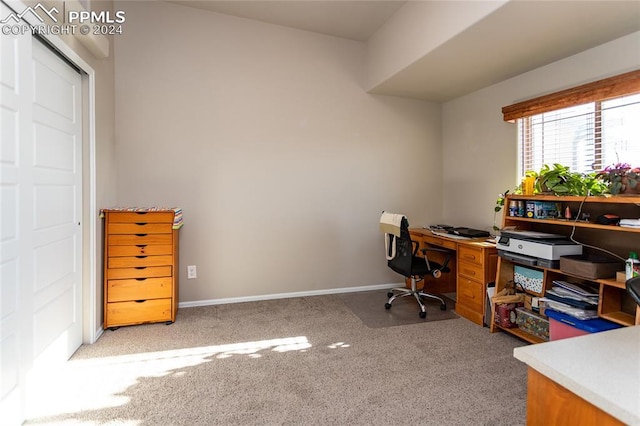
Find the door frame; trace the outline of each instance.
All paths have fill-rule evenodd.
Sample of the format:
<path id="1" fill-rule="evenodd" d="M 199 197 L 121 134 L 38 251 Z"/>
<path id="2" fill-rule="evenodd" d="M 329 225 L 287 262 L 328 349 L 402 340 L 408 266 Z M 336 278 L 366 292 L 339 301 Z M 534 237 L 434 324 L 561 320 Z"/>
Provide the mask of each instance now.
<path id="1" fill-rule="evenodd" d="M 95 88 L 95 70 L 58 36 L 50 34 L 40 35 L 40 39 L 51 48 L 81 71 L 83 98 L 83 104 L 82 183 L 83 187 L 82 228 L 83 235 L 82 248 L 83 252 L 82 303 L 82 339 L 83 343 L 93 344 L 102 333 L 102 325 L 97 316 L 98 301 L 97 280 L 97 225 L 99 214 L 96 201 L 96 173 Z M 15 11 L 22 11 L 29 6 L 19 0 L 1 0 Z M 31 14 L 27 14 L 23 18 L 28 24 L 35 25 L 41 24 Z"/>

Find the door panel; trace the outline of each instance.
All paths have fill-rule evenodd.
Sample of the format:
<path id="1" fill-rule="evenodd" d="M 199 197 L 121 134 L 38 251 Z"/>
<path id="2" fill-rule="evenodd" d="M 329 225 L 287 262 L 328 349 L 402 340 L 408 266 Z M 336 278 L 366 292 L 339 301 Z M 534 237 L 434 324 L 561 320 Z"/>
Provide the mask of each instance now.
<path id="1" fill-rule="evenodd" d="M 33 379 L 37 383 L 37 367 L 46 365 L 48 369 L 68 359 L 82 342 L 82 239 L 80 219 L 82 212 L 82 106 L 80 74 L 45 46 L 27 33 L 18 35 L 2 34 L 0 69 L 0 227 L 0 409 L 3 424 L 19 424 L 25 419 L 28 409 L 28 391 Z M 0 2 L 0 18 L 11 12 L 5 4 Z"/>
<path id="2" fill-rule="evenodd" d="M 66 361 L 80 345 L 82 337 L 81 310 L 81 270 L 82 258 L 81 243 L 82 239 L 80 222 L 82 189 L 81 152 L 82 119 L 81 80 L 80 74 L 39 42 L 34 40 L 33 49 L 34 92 L 33 103 L 33 196 L 33 215 L 30 219 L 34 243 L 32 249 L 35 275 L 33 283 L 34 311 L 34 359 L 42 364 L 41 356 L 52 362 Z M 62 344 L 54 345 L 57 339 L 65 340 Z M 46 350 L 53 344 L 57 350 Z"/>
<path id="3" fill-rule="evenodd" d="M 32 95 L 31 77 L 31 35 L 4 35 L 0 37 L 1 48 L 0 73 L 0 283 L 0 409 L 3 421 L 9 424 L 19 424 L 24 417 L 26 371 L 32 364 L 25 354 L 31 351 L 32 338 L 26 338 L 32 324 L 31 315 L 23 315 L 24 311 L 33 313 L 32 299 L 24 299 L 25 291 L 21 284 L 32 279 L 33 274 L 29 263 L 24 258 L 24 244 L 30 242 L 30 238 L 21 234 L 24 216 L 20 213 L 30 208 L 28 194 L 23 183 L 29 181 L 29 173 L 22 170 L 22 146 L 31 144 L 30 124 Z M 0 16 L 4 17 L 8 11 L 7 6 L 0 2 Z"/>

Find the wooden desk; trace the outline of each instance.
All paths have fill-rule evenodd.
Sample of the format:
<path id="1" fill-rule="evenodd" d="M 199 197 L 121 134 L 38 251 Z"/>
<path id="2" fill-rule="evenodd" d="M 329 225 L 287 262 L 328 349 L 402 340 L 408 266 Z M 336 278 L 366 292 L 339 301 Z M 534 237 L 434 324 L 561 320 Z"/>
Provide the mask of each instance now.
<path id="1" fill-rule="evenodd" d="M 456 292 L 456 312 L 460 315 L 479 325 L 483 325 L 486 299 L 486 284 L 494 281 L 496 277 L 497 253 L 495 244 L 486 242 L 486 239 L 461 239 L 433 234 L 430 230 L 421 228 L 410 228 L 409 230 L 412 240 L 417 241 L 421 249 L 423 248 L 436 247 L 450 250 L 452 255 L 449 263 L 450 273 L 444 274 L 437 280 L 432 277 L 425 278 L 429 291 L 436 293 Z M 446 256 L 440 253 L 430 253 L 429 258 L 441 263 Z"/>
<path id="2" fill-rule="evenodd" d="M 629 425 L 640 425 L 640 327 L 634 326 L 533 345 L 514 348 L 514 357 L 528 365 L 529 371 L 527 405 L 527 425 L 574 425 L 595 426 L 628 424 Z"/>

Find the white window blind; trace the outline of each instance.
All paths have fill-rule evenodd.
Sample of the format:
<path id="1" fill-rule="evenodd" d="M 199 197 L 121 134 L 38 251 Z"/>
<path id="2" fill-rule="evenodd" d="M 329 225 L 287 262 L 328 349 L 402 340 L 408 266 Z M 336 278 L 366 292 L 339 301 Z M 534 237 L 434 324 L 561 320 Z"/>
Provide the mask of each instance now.
<path id="1" fill-rule="evenodd" d="M 569 167 L 571 171 L 585 173 L 601 170 L 607 166 L 619 163 L 628 163 L 636 167 L 640 166 L 640 93 L 601 101 L 596 101 L 546 112 L 539 114 L 518 118 L 519 170 L 520 176 L 524 176 L 527 171 L 539 171 L 543 165 L 558 163 Z"/>

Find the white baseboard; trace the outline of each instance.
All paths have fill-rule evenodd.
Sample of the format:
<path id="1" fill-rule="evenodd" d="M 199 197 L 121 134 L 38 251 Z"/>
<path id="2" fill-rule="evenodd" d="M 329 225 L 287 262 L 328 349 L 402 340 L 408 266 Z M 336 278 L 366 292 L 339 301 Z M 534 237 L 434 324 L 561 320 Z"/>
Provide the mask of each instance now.
<path id="1" fill-rule="evenodd" d="M 400 283 L 384 284 L 377 285 L 354 287 L 339 288 L 322 290 L 317 290 L 297 292 L 250 296 L 219 299 L 214 299 L 185 302 L 180 302 L 178 307 L 183 308 L 214 305 L 248 302 L 257 301 L 280 299 L 299 297 L 305 297 L 321 295 L 344 293 L 367 291 L 387 289 L 395 287 L 404 287 L 404 282 Z"/>

